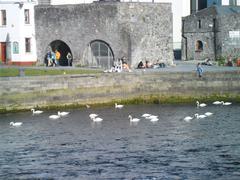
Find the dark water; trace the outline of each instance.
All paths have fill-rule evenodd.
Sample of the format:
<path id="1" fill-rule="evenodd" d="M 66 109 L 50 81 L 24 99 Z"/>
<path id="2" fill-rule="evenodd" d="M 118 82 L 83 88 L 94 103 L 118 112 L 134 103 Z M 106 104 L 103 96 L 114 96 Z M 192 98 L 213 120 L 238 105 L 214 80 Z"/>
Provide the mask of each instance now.
<path id="1" fill-rule="evenodd" d="M 71 112 L 69 116 L 56 120 L 51 120 L 47 117 L 56 112 L 45 112 L 40 115 L 32 115 L 31 112 L 14 114 L 1 115 L 0 120 L 0 179 L 46 179 L 50 178 L 57 179 L 132 179 L 136 180 L 179 179 L 209 179 L 236 180 L 240 179 L 240 105 L 222 106 L 209 106 L 205 108 L 198 109 L 192 106 L 140 105 L 138 106 L 126 106 L 121 110 L 110 107 L 104 108 L 69 110 Z M 156 124 L 142 118 L 138 124 L 129 124 L 128 115 L 131 114 L 135 117 L 140 118 L 143 113 L 151 113 L 159 116 L 159 120 Z M 185 116 L 197 113 L 201 114 L 208 111 L 212 112 L 215 114 L 205 119 L 196 119 L 188 123 L 182 120 Z M 95 124 L 87 117 L 91 113 L 97 113 L 104 119 L 102 123 Z M 12 121 L 20 121 L 24 124 L 20 127 L 11 127 L 8 123 Z"/>

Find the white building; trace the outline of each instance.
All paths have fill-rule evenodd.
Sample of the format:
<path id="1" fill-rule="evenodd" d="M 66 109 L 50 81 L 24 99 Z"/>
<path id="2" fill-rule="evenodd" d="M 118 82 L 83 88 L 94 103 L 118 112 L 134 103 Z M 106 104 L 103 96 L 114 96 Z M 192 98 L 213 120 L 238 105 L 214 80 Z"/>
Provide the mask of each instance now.
<path id="1" fill-rule="evenodd" d="M 3 64 L 26 65 L 31 65 L 37 62 L 36 50 L 35 32 L 34 19 L 34 6 L 36 3 L 30 0 L 12 1 L 14 0 L 0 0 L 0 60 Z"/>

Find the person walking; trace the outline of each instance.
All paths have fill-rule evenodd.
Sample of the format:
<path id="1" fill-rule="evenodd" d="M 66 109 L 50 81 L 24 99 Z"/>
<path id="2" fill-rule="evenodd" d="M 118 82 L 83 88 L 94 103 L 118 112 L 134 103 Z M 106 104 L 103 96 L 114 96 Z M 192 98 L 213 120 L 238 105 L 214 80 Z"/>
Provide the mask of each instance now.
<path id="1" fill-rule="evenodd" d="M 201 63 L 198 63 L 197 65 L 197 69 L 196 70 L 199 78 L 201 78 L 203 73 L 203 68 L 201 67 Z"/>

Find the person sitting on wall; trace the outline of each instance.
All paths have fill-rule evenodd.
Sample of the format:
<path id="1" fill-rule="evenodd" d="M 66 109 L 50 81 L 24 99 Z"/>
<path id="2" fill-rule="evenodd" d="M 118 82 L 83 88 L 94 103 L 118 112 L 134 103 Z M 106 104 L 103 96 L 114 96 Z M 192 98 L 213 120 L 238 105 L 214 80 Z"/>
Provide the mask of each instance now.
<path id="1" fill-rule="evenodd" d="M 236 66 L 239 67 L 240 67 L 240 57 L 239 57 L 236 62 Z"/>
<path id="2" fill-rule="evenodd" d="M 226 66 L 233 66 L 232 58 L 231 55 L 230 55 L 227 60 Z"/>
<path id="3" fill-rule="evenodd" d="M 122 68 L 123 70 L 127 70 L 128 72 L 132 72 L 131 71 L 128 64 L 127 65 L 126 57 L 122 57 L 121 59 L 122 63 Z"/>
<path id="4" fill-rule="evenodd" d="M 202 65 L 212 66 L 212 63 L 210 58 L 206 58 L 204 62 L 203 61 Z"/>
<path id="5" fill-rule="evenodd" d="M 137 67 L 139 69 L 144 69 L 145 67 L 142 61 L 140 61 Z"/>
<path id="6" fill-rule="evenodd" d="M 197 73 L 199 78 L 201 78 L 203 73 L 203 70 L 201 66 L 201 63 L 198 63 L 196 69 Z"/>
<path id="7" fill-rule="evenodd" d="M 158 59 L 157 62 L 153 64 L 153 68 L 155 69 L 158 68 L 162 68 L 166 67 L 165 63 L 161 62 L 160 63 Z"/>
<path id="8" fill-rule="evenodd" d="M 148 68 L 152 68 L 153 66 L 151 62 L 147 60 L 145 63 L 145 67 Z"/>

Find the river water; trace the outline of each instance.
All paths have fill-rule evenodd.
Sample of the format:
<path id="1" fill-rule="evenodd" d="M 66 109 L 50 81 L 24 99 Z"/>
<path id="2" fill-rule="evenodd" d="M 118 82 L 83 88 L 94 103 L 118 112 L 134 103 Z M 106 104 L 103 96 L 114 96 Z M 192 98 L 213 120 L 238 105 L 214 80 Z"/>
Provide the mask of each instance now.
<path id="1" fill-rule="evenodd" d="M 236 180 L 240 179 L 240 106 L 235 104 L 230 106 L 214 105 L 210 105 L 204 108 L 197 108 L 191 105 L 128 105 L 121 109 L 116 109 L 113 107 L 108 107 L 65 110 L 71 112 L 67 117 L 63 117 L 57 120 L 51 120 L 47 117 L 52 114 L 57 114 L 53 111 L 49 111 L 39 115 L 33 115 L 29 112 L 13 114 L 0 115 L 0 179 L 91 179 L 89 180 L 114 179 L 154 180 L 163 179 L 209 179 Z M 196 113 L 202 114 L 208 111 L 214 113 L 212 116 L 202 119 L 194 119 L 190 122 L 183 121 L 184 116 L 191 116 Z M 159 121 L 154 123 L 141 117 L 142 113 L 150 113 L 159 116 Z M 104 120 L 100 123 L 93 123 L 89 117 L 89 113 L 97 113 Z M 141 122 L 133 124 L 129 122 L 128 115 L 130 114 L 134 117 L 141 118 Z M 13 127 L 8 124 L 12 121 L 24 122 L 21 127 Z"/>

